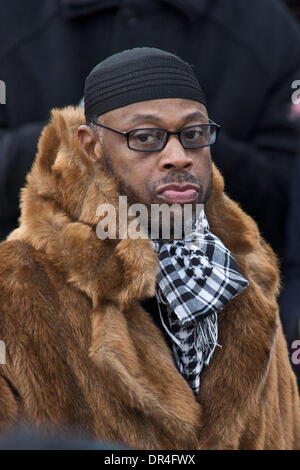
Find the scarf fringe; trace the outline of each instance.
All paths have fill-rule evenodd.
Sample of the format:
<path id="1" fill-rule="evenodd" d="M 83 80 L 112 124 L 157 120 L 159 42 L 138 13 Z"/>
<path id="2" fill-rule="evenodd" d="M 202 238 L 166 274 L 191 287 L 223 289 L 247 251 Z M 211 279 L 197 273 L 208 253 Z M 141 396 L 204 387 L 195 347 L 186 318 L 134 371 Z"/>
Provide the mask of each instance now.
<path id="1" fill-rule="evenodd" d="M 222 347 L 218 343 L 218 317 L 217 313 L 213 313 L 200 321 L 199 322 L 194 329 L 194 342 L 196 349 L 198 361 L 202 360 L 205 365 L 208 365 L 215 350 L 216 346 Z"/>

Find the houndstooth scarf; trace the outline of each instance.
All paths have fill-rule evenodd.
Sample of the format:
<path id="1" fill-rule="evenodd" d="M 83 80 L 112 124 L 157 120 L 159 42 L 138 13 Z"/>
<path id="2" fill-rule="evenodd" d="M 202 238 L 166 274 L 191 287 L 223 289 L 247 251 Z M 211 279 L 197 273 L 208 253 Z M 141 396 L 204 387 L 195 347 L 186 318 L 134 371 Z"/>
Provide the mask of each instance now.
<path id="1" fill-rule="evenodd" d="M 196 394 L 199 392 L 200 382 L 200 376 L 204 365 L 208 365 L 215 349 L 218 344 L 218 314 L 229 300 L 233 298 L 249 286 L 249 282 L 243 277 L 231 253 L 217 237 L 210 232 L 208 222 L 203 211 L 198 220 L 197 227 L 190 236 L 183 239 L 170 241 L 154 240 L 154 248 L 159 257 L 160 267 L 157 276 L 157 289 L 156 293 L 162 324 L 172 340 L 174 357 L 178 368 Z M 164 321 L 160 304 L 166 304 L 168 328 Z"/>

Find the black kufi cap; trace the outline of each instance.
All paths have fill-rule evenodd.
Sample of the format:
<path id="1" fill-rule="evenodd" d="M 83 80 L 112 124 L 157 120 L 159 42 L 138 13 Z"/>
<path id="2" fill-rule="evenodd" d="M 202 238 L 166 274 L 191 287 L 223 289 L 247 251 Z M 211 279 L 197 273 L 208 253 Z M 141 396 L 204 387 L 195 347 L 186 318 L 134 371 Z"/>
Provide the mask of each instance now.
<path id="1" fill-rule="evenodd" d="M 90 73 L 85 80 L 84 100 L 86 120 L 88 124 L 94 118 L 107 112 L 133 103 L 157 99 L 172 98 L 183 98 L 197 101 L 205 105 L 205 96 L 191 66 L 178 57 L 168 52 L 154 48 L 143 47 L 128 50 L 118 53 L 102 61 Z"/>

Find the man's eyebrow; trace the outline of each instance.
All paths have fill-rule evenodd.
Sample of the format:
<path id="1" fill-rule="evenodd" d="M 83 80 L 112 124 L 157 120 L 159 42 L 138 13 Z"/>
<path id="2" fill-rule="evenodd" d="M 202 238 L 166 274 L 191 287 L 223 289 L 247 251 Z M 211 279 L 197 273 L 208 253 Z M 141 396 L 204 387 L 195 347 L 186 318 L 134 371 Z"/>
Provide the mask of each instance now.
<path id="1" fill-rule="evenodd" d="M 197 119 L 199 118 L 207 120 L 208 119 L 206 115 L 203 113 L 199 111 L 196 111 L 183 117 L 183 120 L 186 121 Z"/>
<path id="2" fill-rule="evenodd" d="M 128 122 L 128 125 L 132 125 L 141 120 L 145 120 L 152 121 L 157 123 L 161 123 L 163 119 L 156 115 L 150 114 L 134 114 Z M 197 119 L 199 119 L 197 118 L 208 120 L 207 116 L 201 112 L 200 111 L 196 111 L 185 116 L 182 116 L 182 120 L 186 122 L 190 120 Z"/>
<path id="3" fill-rule="evenodd" d="M 128 124 L 133 124 L 138 121 L 143 120 L 151 120 L 155 122 L 161 122 L 161 117 L 160 119 L 157 115 L 149 114 L 136 114 L 132 116 L 132 117 L 128 122 Z"/>

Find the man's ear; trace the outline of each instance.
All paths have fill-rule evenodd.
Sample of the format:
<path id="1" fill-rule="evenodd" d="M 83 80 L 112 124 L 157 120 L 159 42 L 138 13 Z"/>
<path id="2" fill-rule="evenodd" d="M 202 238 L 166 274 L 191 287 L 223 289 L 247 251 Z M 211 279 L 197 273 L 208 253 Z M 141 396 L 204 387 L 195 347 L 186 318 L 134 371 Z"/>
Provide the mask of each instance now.
<path id="1" fill-rule="evenodd" d="M 100 141 L 96 133 L 89 126 L 85 125 L 80 125 L 77 130 L 77 134 L 80 145 L 82 149 L 86 155 L 93 163 L 102 168 L 102 150 Z"/>

